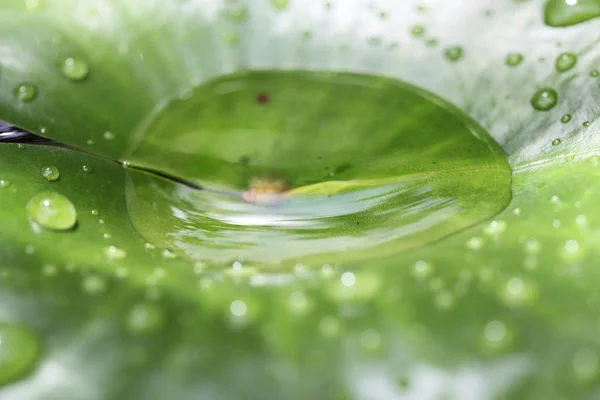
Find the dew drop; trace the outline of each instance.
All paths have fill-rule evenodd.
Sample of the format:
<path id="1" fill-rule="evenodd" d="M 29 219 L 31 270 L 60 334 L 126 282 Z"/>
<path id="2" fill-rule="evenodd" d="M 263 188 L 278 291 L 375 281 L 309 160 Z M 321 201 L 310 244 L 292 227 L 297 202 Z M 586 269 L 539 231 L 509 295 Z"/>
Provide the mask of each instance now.
<path id="1" fill-rule="evenodd" d="M 106 257 L 110 260 L 115 261 L 123 260 L 127 255 L 126 251 L 116 246 L 113 245 L 106 248 L 105 249 L 105 253 Z"/>
<path id="2" fill-rule="evenodd" d="M 89 166 L 85 165 L 82 166 L 82 171 L 86 173 L 91 172 L 91 168 Z"/>
<path id="3" fill-rule="evenodd" d="M 588 127 L 592 124 L 588 121 L 584 121 L 582 124 L 582 126 L 587 127 Z"/>
<path id="4" fill-rule="evenodd" d="M 481 238 L 477 237 L 473 237 L 466 242 L 465 247 L 468 249 L 476 251 L 481 249 L 483 245 L 483 242 Z"/>
<path id="5" fill-rule="evenodd" d="M 577 61 L 577 56 L 572 53 L 563 53 L 558 56 L 555 62 L 555 66 L 558 72 L 565 72 L 571 69 L 576 65 Z"/>
<path id="6" fill-rule="evenodd" d="M 558 100 L 558 94 L 554 89 L 550 88 L 542 88 L 534 93 L 531 99 L 531 104 L 536 110 L 543 111 L 547 111 L 553 108 L 557 104 Z"/>
<path id="7" fill-rule="evenodd" d="M 557 146 L 561 144 L 562 142 L 562 140 L 558 138 L 552 141 L 552 146 Z"/>
<path id="8" fill-rule="evenodd" d="M 31 198 L 27 204 L 26 208 L 28 213 L 33 220 L 41 226 L 48 229 L 57 230 L 67 230 L 73 228 L 77 221 L 77 215 L 75 207 L 68 198 L 60 194 L 53 192 L 42 192 Z"/>
<path id="9" fill-rule="evenodd" d="M 65 77 L 73 81 L 79 81 L 84 79 L 88 76 L 89 70 L 88 64 L 84 61 L 80 59 L 69 57 L 63 62 L 62 67 L 62 71 Z"/>
<path id="10" fill-rule="evenodd" d="M 507 305 L 513 307 L 519 307 L 528 305 L 534 302 L 537 296 L 537 289 L 533 284 L 517 277 L 513 277 L 506 282 L 506 284 L 501 287 L 500 296 Z"/>
<path id="11" fill-rule="evenodd" d="M 44 264 L 42 268 L 42 273 L 43 275 L 48 277 L 55 276 L 58 272 L 58 270 L 55 265 L 49 264 Z"/>
<path id="12" fill-rule="evenodd" d="M 430 264 L 425 261 L 421 260 L 417 260 L 415 264 L 413 270 L 413 275 L 418 279 L 424 279 L 428 277 L 432 274 L 433 270 L 433 268 Z"/>
<path id="13" fill-rule="evenodd" d="M 484 233 L 491 236 L 496 236 L 502 234 L 506 229 L 506 222 L 501 220 L 499 221 L 494 220 L 490 222 L 488 226 L 484 228 Z"/>
<path id="14" fill-rule="evenodd" d="M 571 121 L 572 117 L 572 115 L 570 114 L 566 114 L 561 117 L 561 122 L 563 123 L 567 123 Z"/>
<path id="15" fill-rule="evenodd" d="M 447 310 L 451 308 L 454 304 L 455 303 L 455 299 L 452 293 L 444 290 L 445 291 L 441 291 L 436 295 L 435 300 L 435 306 L 440 310 Z"/>
<path id="16" fill-rule="evenodd" d="M 165 315 L 161 308 L 153 304 L 145 304 L 138 304 L 133 307 L 128 314 L 126 320 L 126 327 L 129 332 L 134 335 L 139 335 L 151 333 L 158 331 L 164 325 Z"/>
<path id="17" fill-rule="evenodd" d="M 420 37 L 424 36 L 425 32 L 425 28 L 424 27 L 420 25 L 416 25 L 411 28 L 411 34 L 415 37 Z"/>
<path id="18" fill-rule="evenodd" d="M 30 102 L 34 100 L 37 96 L 37 91 L 36 87 L 32 84 L 24 83 L 15 88 L 14 93 L 15 97 L 19 100 L 23 102 Z"/>
<path id="19" fill-rule="evenodd" d="M 522 62 L 524 58 L 522 54 L 516 53 L 510 53 L 506 56 L 505 61 L 506 65 L 510 67 L 515 67 L 522 63 Z"/>
<path id="20" fill-rule="evenodd" d="M 52 165 L 48 166 L 47 166 L 42 169 L 42 173 L 43 177 L 47 179 L 49 181 L 55 181 L 59 179 L 60 175 L 58 168 Z"/>
<path id="21" fill-rule="evenodd" d="M 115 134 L 109 131 L 105 131 L 103 135 L 104 139 L 110 141 L 114 140 L 116 136 Z"/>
<path id="22" fill-rule="evenodd" d="M 313 307 L 313 302 L 308 298 L 304 292 L 300 291 L 295 291 L 290 295 L 288 300 L 289 308 L 291 313 L 297 315 L 305 315 L 309 313 Z"/>
<path id="23" fill-rule="evenodd" d="M 458 46 L 453 46 L 455 47 L 450 47 L 445 50 L 445 57 L 450 61 L 454 62 L 458 61 L 463 57 L 463 53 L 464 53 L 462 48 Z"/>
<path id="24" fill-rule="evenodd" d="M 16 381 L 32 371 L 40 355 L 41 349 L 41 344 L 38 336 L 28 328 L 20 325 L 5 323 L 0 324 L 0 385 Z"/>
<path id="25" fill-rule="evenodd" d="M 544 12 L 544 21 L 546 25 L 553 27 L 562 27 L 574 25 L 600 16 L 600 3 L 596 0 L 547 0 Z"/>
<path id="26" fill-rule="evenodd" d="M 11 182 L 7 180 L 0 180 L 0 188 L 8 188 L 11 184 Z"/>
<path id="27" fill-rule="evenodd" d="M 95 209 L 92 209 L 91 211 L 91 215 L 96 216 L 98 216 L 99 215 L 99 211 Z"/>
<path id="28" fill-rule="evenodd" d="M 592 77 L 596 77 L 600 76 L 600 71 L 596 69 L 594 69 L 590 72 L 590 76 Z"/>

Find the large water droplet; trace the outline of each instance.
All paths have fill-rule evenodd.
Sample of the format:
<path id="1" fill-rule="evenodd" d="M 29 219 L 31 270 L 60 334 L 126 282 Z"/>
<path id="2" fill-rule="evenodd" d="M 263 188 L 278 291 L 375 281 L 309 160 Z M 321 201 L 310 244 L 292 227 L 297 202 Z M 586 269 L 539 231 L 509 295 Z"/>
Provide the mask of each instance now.
<path id="1" fill-rule="evenodd" d="M 67 230 L 73 228 L 77 221 L 77 213 L 75 208 L 71 201 L 65 196 L 55 192 L 42 192 L 31 198 L 26 207 L 31 218 L 41 226 L 48 229 L 57 230 Z"/>
<path id="2" fill-rule="evenodd" d="M 40 354 L 41 346 L 38 336 L 29 329 L 21 325 L 2 323 L 0 326 L 0 385 L 15 381 L 24 376 L 33 369 Z"/>
<path id="3" fill-rule="evenodd" d="M 14 93 L 16 98 L 23 102 L 29 102 L 34 100 L 37 96 L 37 91 L 36 87 L 32 84 L 24 83 L 15 88 Z"/>
<path id="4" fill-rule="evenodd" d="M 571 69 L 576 65 L 577 61 L 577 57 L 575 54 L 571 53 L 563 53 L 558 56 L 556 60 L 555 64 L 557 71 L 562 72 L 563 72 L 567 71 Z"/>
<path id="5" fill-rule="evenodd" d="M 546 4 L 544 12 L 544 22 L 548 25 L 554 27 L 562 27 L 577 24 L 600 16 L 600 0 L 549 0 Z"/>
<path id="6" fill-rule="evenodd" d="M 73 58 L 69 57 L 63 62 L 62 67 L 62 71 L 65 76 L 69 79 L 75 81 L 79 81 L 84 79 L 88 76 L 89 70 L 88 64 L 84 61 L 77 58 Z"/>
<path id="7" fill-rule="evenodd" d="M 42 173 L 43 177 L 47 179 L 49 181 L 54 181 L 58 180 L 60 176 L 60 172 L 56 166 L 50 165 L 51 166 L 47 166 L 42 169 Z"/>
<path id="8" fill-rule="evenodd" d="M 531 99 L 531 103 L 533 107 L 537 110 L 542 111 L 547 111 L 553 108 L 557 104 L 558 100 L 558 94 L 554 89 L 550 88 L 542 88 L 535 92 Z"/>

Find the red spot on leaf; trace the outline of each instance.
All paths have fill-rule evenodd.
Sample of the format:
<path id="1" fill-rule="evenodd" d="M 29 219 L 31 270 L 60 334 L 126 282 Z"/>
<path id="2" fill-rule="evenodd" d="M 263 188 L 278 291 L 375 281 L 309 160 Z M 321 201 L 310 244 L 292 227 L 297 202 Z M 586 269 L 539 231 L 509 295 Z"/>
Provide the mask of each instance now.
<path id="1" fill-rule="evenodd" d="M 264 93 L 260 93 L 256 98 L 256 101 L 260 104 L 265 104 L 269 102 L 269 98 L 268 94 Z"/>

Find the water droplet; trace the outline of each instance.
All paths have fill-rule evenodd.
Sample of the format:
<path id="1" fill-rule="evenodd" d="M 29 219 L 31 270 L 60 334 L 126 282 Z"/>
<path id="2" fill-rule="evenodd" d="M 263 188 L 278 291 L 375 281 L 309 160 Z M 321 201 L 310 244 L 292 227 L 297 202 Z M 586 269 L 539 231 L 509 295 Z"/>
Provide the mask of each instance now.
<path id="1" fill-rule="evenodd" d="M 289 2 L 288 0 L 271 0 L 272 4 L 276 9 L 281 10 L 285 9 L 288 6 Z"/>
<path id="2" fill-rule="evenodd" d="M 466 242 L 465 247 L 468 249 L 476 251 L 477 250 L 481 249 L 483 245 L 483 240 L 478 237 L 474 237 L 472 238 Z"/>
<path id="3" fill-rule="evenodd" d="M 534 302 L 537 297 L 537 288 L 531 283 L 517 277 L 513 277 L 506 282 L 507 283 L 500 288 L 500 297 L 508 306 L 515 307 L 519 307 L 528 305 Z"/>
<path id="4" fill-rule="evenodd" d="M 232 302 L 230 306 L 230 310 L 232 315 L 238 317 L 242 317 L 246 314 L 247 310 L 247 308 L 246 303 L 240 300 L 236 300 Z"/>
<path id="5" fill-rule="evenodd" d="M 581 227 L 586 226 L 587 224 L 587 217 L 584 215 L 581 214 L 577 216 L 575 220 L 577 225 Z"/>
<path id="6" fill-rule="evenodd" d="M 499 351 L 507 348 L 512 341 L 512 336 L 510 331 L 504 322 L 497 320 L 492 320 L 484 326 L 482 338 L 483 346 L 486 350 L 493 351 Z"/>
<path id="7" fill-rule="evenodd" d="M 42 169 L 42 173 L 43 177 L 47 179 L 49 181 L 55 181 L 59 179 L 60 175 L 58 168 L 52 165 L 48 166 L 47 166 Z"/>
<path id="8" fill-rule="evenodd" d="M 555 228 L 559 228 L 561 225 L 561 221 L 559 220 L 555 220 L 552 222 L 552 226 Z"/>
<path id="9" fill-rule="evenodd" d="M 590 72 L 590 76 L 592 77 L 596 77 L 600 76 L 600 71 L 596 69 L 594 69 Z"/>
<path id="10" fill-rule="evenodd" d="M 563 123 L 567 123 L 571 121 L 572 117 L 572 115 L 570 114 L 566 114 L 561 117 L 561 122 Z"/>
<path id="11" fill-rule="evenodd" d="M 555 66 L 558 72 L 565 72 L 571 69 L 576 65 L 577 61 L 577 56 L 572 53 L 563 53 L 558 56 L 555 62 Z"/>
<path id="12" fill-rule="evenodd" d="M 82 288 L 86 293 L 94 295 L 100 294 L 106 290 L 106 281 L 102 278 L 98 276 L 91 275 L 86 277 L 85 277 L 82 283 Z"/>
<path id="13" fill-rule="evenodd" d="M 112 235 L 108 233 L 104 233 L 103 236 L 104 239 L 108 239 L 107 240 L 112 238 Z"/>
<path id="14" fill-rule="evenodd" d="M 411 28 L 411 34 L 415 37 L 420 37 L 424 36 L 425 32 L 425 28 L 424 27 L 420 25 L 416 25 Z"/>
<path id="15" fill-rule="evenodd" d="M 74 81 L 78 81 L 82 80 L 86 78 L 89 72 L 89 68 L 87 63 L 81 59 L 73 58 L 69 57 L 63 62 L 62 69 L 63 74 L 69 79 Z"/>
<path id="16" fill-rule="evenodd" d="M 550 0 L 546 2 L 546 6 L 544 12 L 544 21 L 546 25 L 553 27 L 563 27 L 578 24 L 597 17 L 600 17 L 600 3 L 596 0 Z"/>
<path id="17" fill-rule="evenodd" d="M 463 52 L 464 53 L 462 48 L 458 46 L 453 46 L 455 47 L 450 47 L 445 50 L 445 55 L 447 59 L 453 62 L 459 61 L 463 56 Z"/>
<path id="18" fill-rule="evenodd" d="M 41 350 L 41 344 L 38 336 L 29 329 L 23 326 L 14 324 L 2 323 L 0 326 L 0 386 L 17 380 L 31 372 L 39 357 Z"/>
<path id="19" fill-rule="evenodd" d="M 8 188 L 11 184 L 11 182 L 7 180 L 0 180 L 0 188 Z"/>
<path id="20" fill-rule="evenodd" d="M 177 258 L 177 254 L 168 249 L 166 249 L 162 251 L 161 254 L 164 259 L 175 259 Z"/>
<path id="21" fill-rule="evenodd" d="M 73 228 L 77 221 L 77 215 L 75 207 L 68 198 L 60 194 L 53 192 L 42 192 L 31 198 L 27 204 L 26 208 L 31 218 L 42 227 L 54 230 L 67 230 Z"/>
<path id="22" fill-rule="evenodd" d="M 592 124 L 588 121 L 584 121 L 582 124 L 582 126 L 587 127 L 588 127 Z"/>
<path id="23" fill-rule="evenodd" d="M 92 209 L 91 211 L 91 215 L 96 216 L 98 216 L 99 215 L 99 211 L 95 209 Z"/>
<path id="24" fill-rule="evenodd" d="M 354 285 L 356 281 L 355 275 L 351 272 L 346 272 L 342 274 L 341 279 L 342 284 L 347 287 L 350 287 Z"/>
<path id="25" fill-rule="evenodd" d="M 580 247 L 578 241 L 572 239 L 565 242 L 565 251 L 570 254 L 573 254 L 578 252 Z"/>
<path id="26" fill-rule="evenodd" d="M 520 216 L 521 212 L 522 211 L 518 208 L 516 208 L 513 210 L 513 214 L 516 216 Z"/>
<path id="27" fill-rule="evenodd" d="M 597 375 L 599 366 L 599 359 L 597 354 L 594 350 L 588 349 L 581 349 L 575 353 L 572 362 L 573 372 L 576 378 L 586 381 L 592 379 Z"/>
<path id="28" fill-rule="evenodd" d="M 156 246 L 150 243 L 145 243 L 144 247 L 145 247 L 146 250 L 152 250 L 156 249 Z"/>
<path id="29" fill-rule="evenodd" d="M 338 337 L 341 331 L 341 324 L 338 318 L 334 316 L 325 316 L 320 320 L 319 325 L 319 330 L 322 336 L 326 338 L 333 338 Z"/>
<path id="30" fill-rule="evenodd" d="M 553 108 L 557 104 L 558 100 L 558 96 L 557 92 L 553 89 L 549 88 L 542 88 L 535 92 L 531 99 L 531 104 L 536 110 L 543 111 L 547 111 Z"/>
<path id="31" fill-rule="evenodd" d="M 85 165 L 82 166 L 82 171 L 86 173 L 91 172 L 91 168 L 89 166 Z"/>
<path id="32" fill-rule="evenodd" d="M 138 335 L 152 333 L 158 331 L 164 325 L 165 315 L 161 308 L 153 304 L 136 304 L 129 313 L 126 319 L 126 327 L 129 332 L 134 335 Z"/>
<path id="33" fill-rule="evenodd" d="M 120 248 L 113 245 L 106 248 L 105 249 L 105 253 L 106 257 L 110 260 L 116 261 L 123 260 L 127 255 L 126 251 Z"/>
<path id="34" fill-rule="evenodd" d="M 421 260 L 419 260 L 415 263 L 413 271 L 414 276 L 418 279 L 424 279 L 428 277 L 432 274 L 433 270 L 433 268 L 430 264 L 425 261 Z"/>
<path id="35" fill-rule="evenodd" d="M 558 138 L 552 141 L 552 146 L 557 146 L 561 144 L 562 142 L 562 140 Z"/>
<path id="36" fill-rule="evenodd" d="M 506 222 L 504 221 L 491 221 L 489 225 L 488 226 L 484 228 L 484 233 L 488 235 L 493 236 L 499 235 L 505 231 L 506 229 Z"/>
<path id="37" fill-rule="evenodd" d="M 116 137 L 117 136 L 113 133 L 109 131 L 105 131 L 103 135 L 104 139 L 107 140 L 111 141 L 115 139 Z"/>
<path id="38" fill-rule="evenodd" d="M 32 84 L 24 83 L 15 88 L 14 93 L 16 98 L 23 102 L 30 102 L 34 100 L 37 96 L 37 91 L 36 87 Z"/>
<path id="39" fill-rule="evenodd" d="M 506 57 L 505 62 L 507 66 L 514 67 L 518 66 L 522 62 L 524 58 L 522 54 L 516 53 L 509 53 Z"/>

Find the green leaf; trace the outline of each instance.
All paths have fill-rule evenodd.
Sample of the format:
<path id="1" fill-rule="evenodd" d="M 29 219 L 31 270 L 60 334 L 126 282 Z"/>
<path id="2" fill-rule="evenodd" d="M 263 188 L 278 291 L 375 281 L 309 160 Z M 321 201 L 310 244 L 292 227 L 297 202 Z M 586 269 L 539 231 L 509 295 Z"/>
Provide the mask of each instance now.
<path id="1" fill-rule="evenodd" d="M 0 7 L 0 119 L 68 145 L 64 148 L 0 143 L 0 279 L 2 312 L 0 339 L 0 397 L 15 399 L 237 399 L 375 398 L 583 399 L 596 397 L 600 373 L 597 331 L 600 308 L 598 261 L 598 147 L 598 27 L 591 1 L 583 15 L 559 2 L 434 1 L 424 7 L 418 2 L 313 1 L 113 0 L 58 2 L 7 0 Z M 359 248 L 314 259 L 288 256 L 281 231 L 274 230 L 271 254 L 254 244 L 265 242 L 269 229 L 231 230 L 194 216 L 190 221 L 174 221 L 172 216 L 223 209 L 197 206 L 199 201 L 239 197 L 256 171 L 287 180 L 293 189 L 284 206 L 245 204 L 270 215 L 297 202 L 325 201 L 380 188 L 379 182 L 407 184 L 411 196 L 424 187 L 415 177 L 425 177 L 467 210 L 446 227 L 420 230 L 374 252 Z M 57 226 L 35 216 L 40 208 L 27 209 L 34 196 L 49 192 L 63 195 L 75 207 L 77 222 L 70 230 L 62 215 Z M 378 218 L 365 217 L 365 246 L 376 226 L 399 227 L 384 217 L 409 201 L 384 202 Z M 218 83 L 236 79 L 246 84 L 236 96 L 202 99 Z M 339 168 L 353 155 L 360 166 L 339 171 L 336 180 L 320 175 L 317 153 Z M 512 169 L 512 200 L 508 206 L 508 167 L 494 142 L 470 154 L 487 132 L 501 145 Z M 293 121 L 281 148 L 265 141 L 269 129 L 282 131 L 282 115 Z M 333 88 L 342 75 L 364 78 L 364 89 Z M 556 91 L 556 105 L 534 108 L 536 93 Z M 351 129 L 331 128 L 332 140 L 316 139 L 316 133 L 341 120 Z M 234 136 L 234 129 L 247 126 L 261 132 L 254 137 Z M 362 142 L 361 158 L 344 150 L 344 143 Z M 557 68 L 560 55 L 574 54 L 575 66 Z M 199 124 L 216 134 L 184 136 Z M 390 137 L 412 145 L 383 150 Z M 325 236 L 338 239 L 347 230 L 342 223 Z M 221 250 L 197 238 L 200 232 L 226 248 Z M 58 168 L 59 179 L 46 179 L 49 165 Z M 184 236 L 169 235 L 171 227 L 190 230 Z M 298 69 L 306 71 L 305 78 L 285 78 Z M 267 105 L 258 87 L 269 83 Z M 230 257 L 247 249 L 248 260 Z M 486 173 L 475 168 L 496 165 Z M 198 183 L 214 191 L 198 191 Z M 430 211 L 415 217 L 421 223 Z M 16 358 L 14 345 L 24 349 Z"/>

